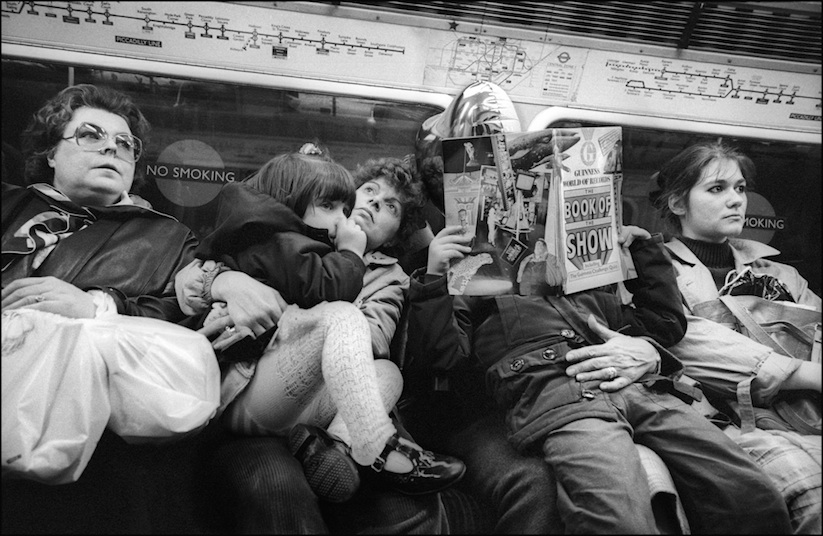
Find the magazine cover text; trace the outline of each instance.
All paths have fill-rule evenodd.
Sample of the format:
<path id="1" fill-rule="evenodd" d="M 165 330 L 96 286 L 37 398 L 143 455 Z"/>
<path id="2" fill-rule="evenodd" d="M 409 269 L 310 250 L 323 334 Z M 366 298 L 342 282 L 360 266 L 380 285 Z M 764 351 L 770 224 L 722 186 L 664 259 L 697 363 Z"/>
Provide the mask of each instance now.
<path id="1" fill-rule="evenodd" d="M 472 253 L 451 266 L 448 275 L 450 293 L 470 295 L 570 293 L 626 279 L 617 240 L 620 225 L 620 187 L 622 179 L 621 131 L 619 127 L 559 129 L 444 139 L 442 144 L 444 164 L 444 198 L 446 225 L 460 225 L 472 238 Z"/>
<path id="2" fill-rule="evenodd" d="M 556 169 L 561 180 L 557 182 L 562 210 L 559 233 L 565 247 L 565 280 L 564 293 L 570 293 L 618 282 L 624 280 L 624 269 L 618 239 L 621 226 L 621 215 L 620 188 L 622 184 L 622 154 L 621 131 L 619 127 L 580 128 L 581 139 L 577 145 L 563 153 L 564 159 L 558 159 Z"/>

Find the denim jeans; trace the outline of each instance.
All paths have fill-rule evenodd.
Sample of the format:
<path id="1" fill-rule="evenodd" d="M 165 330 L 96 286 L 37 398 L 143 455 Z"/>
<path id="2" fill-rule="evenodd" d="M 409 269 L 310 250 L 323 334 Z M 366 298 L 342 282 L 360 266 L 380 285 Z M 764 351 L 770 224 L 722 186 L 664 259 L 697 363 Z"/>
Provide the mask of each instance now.
<path id="1" fill-rule="evenodd" d="M 552 467 L 560 485 L 558 505 L 567 531 L 585 533 L 654 532 L 648 488 L 633 441 L 648 447 L 659 455 L 667 465 L 677 487 L 692 533 L 750 534 L 755 533 L 791 533 L 791 527 L 785 502 L 772 482 L 743 450 L 699 413 L 676 397 L 635 384 L 608 396 L 615 411 L 615 421 L 587 418 L 575 421 L 548 434 L 543 444 L 546 460 Z"/>
<path id="2" fill-rule="evenodd" d="M 724 431 L 747 452 L 772 480 L 782 494 L 788 506 L 795 534 L 821 534 L 821 436 L 804 436 L 797 433 L 756 429 L 752 432 L 741 435 L 738 428 L 731 426 Z"/>

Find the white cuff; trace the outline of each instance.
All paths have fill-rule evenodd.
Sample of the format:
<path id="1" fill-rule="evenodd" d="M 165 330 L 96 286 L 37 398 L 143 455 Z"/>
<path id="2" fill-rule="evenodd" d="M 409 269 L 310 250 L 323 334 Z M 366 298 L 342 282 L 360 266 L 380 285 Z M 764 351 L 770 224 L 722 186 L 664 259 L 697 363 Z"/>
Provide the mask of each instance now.
<path id="1" fill-rule="evenodd" d="M 103 317 L 117 314 L 117 306 L 115 300 L 104 291 L 94 289 L 92 290 L 86 291 L 93 297 L 95 306 L 96 307 L 95 318 L 101 318 Z"/>

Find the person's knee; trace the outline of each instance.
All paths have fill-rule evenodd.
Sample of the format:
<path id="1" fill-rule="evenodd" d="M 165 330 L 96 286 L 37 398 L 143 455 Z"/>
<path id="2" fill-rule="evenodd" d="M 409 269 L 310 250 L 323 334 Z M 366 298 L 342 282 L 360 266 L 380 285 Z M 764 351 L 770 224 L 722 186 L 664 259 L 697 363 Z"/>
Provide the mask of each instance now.
<path id="1" fill-rule="evenodd" d="M 369 329 L 368 322 L 362 312 L 353 303 L 339 301 L 322 303 L 316 307 L 321 314 L 321 322 L 328 328 L 339 328 L 344 326 L 348 329 Z"/>
<path id="2" fill-rule="evenodd" d="M 398 385 L 402 387 L 403 383 L 403 377 L 401 372 L 395 363 L 387 359 L 377 359 L 374 361 L 377 377 L 386 383 L 392 385 Z"/>
<path id="3" fill-rule="evenodd" d="M 532 458 L 522 457 L 511 459 L 511 464 L 508 471 L 504 474 L 500 475 L 501 485 L 508 489 L 518 489 L 538 491 L 537 495 L 542 495 L 544 499 L 555 498 L 556 494 L 556 482 L 549 467 L 542 459 L 535 457 Z"/>
<path id="4" fill-rule="evenodd" d="M 374 363 L 379 389 L 386 409 L 389 410 L 397 403 L 402 393 L 403 387 L 403 379 L 402 374 L 397 366 L 391 361 L 387 359 L 375 359 Z"/>
<path id="5" fill-rule="evenodd" d="M 359 312 L 359 309 L 353 304 L 349 302 L 339 301 L 334 301 L 332 302 L 325 302 L 316 306 L 318 309 L 322 310 L 324 316 L 333 317 L 345 317 L 352 314 L 356 311 Z"/>

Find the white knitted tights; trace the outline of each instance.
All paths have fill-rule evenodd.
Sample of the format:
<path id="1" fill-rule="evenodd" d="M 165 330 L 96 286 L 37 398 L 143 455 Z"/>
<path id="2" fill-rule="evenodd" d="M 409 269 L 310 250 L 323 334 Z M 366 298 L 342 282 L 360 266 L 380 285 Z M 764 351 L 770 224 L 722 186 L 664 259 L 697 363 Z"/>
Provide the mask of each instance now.
<path id="1" fill-rule="evenodd" d="M 352 457 L 362 465 L 371 464 L 384 447 L 386 441 L 396 430 L 389 416 L 389 411 L 397 401 L 402 390 L 402 378 L 396 366 L 387 360 L 379 360 L 379 366 L 373 358 L 369 326 L 364 316 L 354 305 L 344 302 L 330 302 L 305 310 L 290 305 L 281 318 L 276 337 L 257 364 L 255 373 L 248 386 L 227 409 L 228 424 L 233 431 L 253 435 L 286 435 L 294 424 L 303 423 L 326 427 L 335 418 L 330 430 L 352 446 Z"/>

